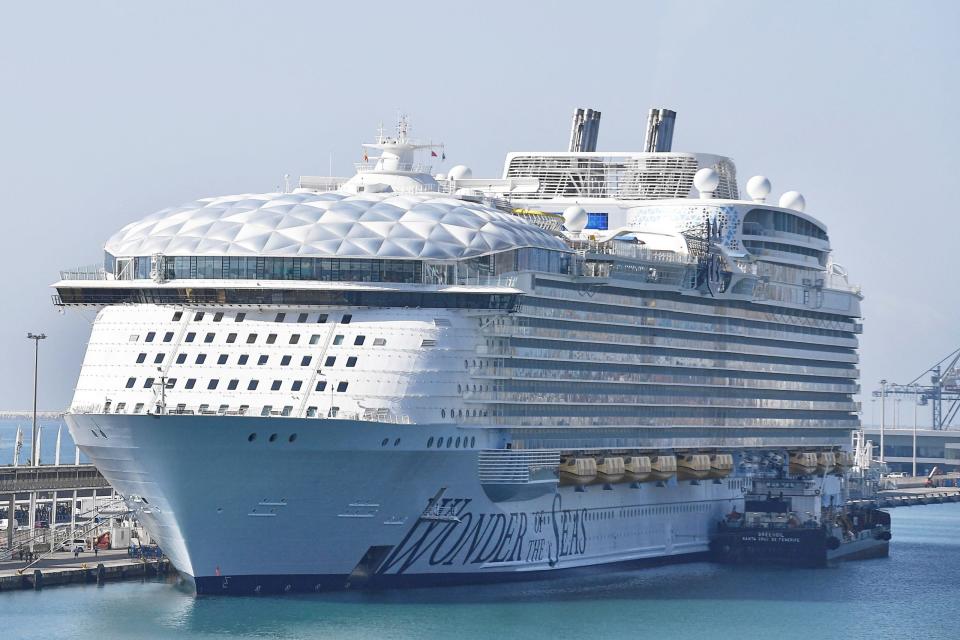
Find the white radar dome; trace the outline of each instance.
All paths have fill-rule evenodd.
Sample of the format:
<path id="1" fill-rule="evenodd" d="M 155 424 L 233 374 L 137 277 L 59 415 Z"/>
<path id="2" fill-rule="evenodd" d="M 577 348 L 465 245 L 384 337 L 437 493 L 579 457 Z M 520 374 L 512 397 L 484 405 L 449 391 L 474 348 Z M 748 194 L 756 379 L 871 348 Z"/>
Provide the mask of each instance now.
<path id="1" fill-rule="evenodd" d="M 802 194 L 797 191 L 788 191 L 781 195 L 779 202 L 779 207 L 791 209 L 801 212 L 803 212 L 805 208 L 805 199 Z"/>
<path id="2" fill-rule="evenodd" d="M 764 203 L 771 190 L 771 183 L 769 179 L 761 175 L 750 177 L 746 184 L 746 190 L 751 199 L 755 202 L 760 203 Z"/>
<path id="3" fill-rule="evenodd" d="M 581 206 L 570 206 L 564 210 L 563 214 L 564 224 L 567 230 L 575 233 L 579 233 L 586 227 L 588 220 L 588 213 Z"/>
<path id="4" fill-rule="evenodd" d="M 701 197 L 712 197 L 713 193 L 719 185 L 720 177 L 715 169 L 707 167 L 697 171 L 694 176 L 694 185 L 700 193 Z"/>
<path id="5" fill-rule="evenodd" d="M 448 177 L 450 180 L 469 179 L 472 177 L 472 170 L 464 165 L 456 165 L 449 170 Z"/>

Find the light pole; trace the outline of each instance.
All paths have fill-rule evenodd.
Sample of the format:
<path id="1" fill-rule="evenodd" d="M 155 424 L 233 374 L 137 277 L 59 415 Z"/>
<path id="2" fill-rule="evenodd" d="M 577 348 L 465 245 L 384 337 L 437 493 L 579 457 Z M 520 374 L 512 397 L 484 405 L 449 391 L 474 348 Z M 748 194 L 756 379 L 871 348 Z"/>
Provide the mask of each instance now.
<path id="1" fill-rule="evenodd" d="M 36 334 L 28 331 L 27 338 L 35 341 L 34 391 L 33 398 L 33 418 L 31 448 L 31 464 L 34 466 L 39 466 L 38 453 L 38 448 L 37 400 L 38 380 L 38 361 L 39 341 L 47 337 L 44 333 Z"/>
<path id="2" fill-rule="evenodd" d="M 917 413 L 919 402 L 918 388 L 915 387 L 914 417 L 913 428 L 913 448 L 912 471 L 912 476 L 916 478 L 917 472 Z"/>
<path id="3" fill-rule="evenodd" d="M 884 450 L 885 428 L 885 401 L 887 380 L 883 378 L 880 382 L 881 386 L 881 412 L 880 435 L 880 452 L 879 461 L 882 465 L 885 461 Z"/>

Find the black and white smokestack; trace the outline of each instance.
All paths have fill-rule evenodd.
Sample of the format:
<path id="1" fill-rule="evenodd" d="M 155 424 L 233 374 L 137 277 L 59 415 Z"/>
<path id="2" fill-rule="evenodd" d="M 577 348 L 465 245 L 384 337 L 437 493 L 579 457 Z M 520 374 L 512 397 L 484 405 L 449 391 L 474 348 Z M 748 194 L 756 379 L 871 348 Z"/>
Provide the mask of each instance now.
<path id="1" fill-rule="evenodd" d="M 644 147 L 645 152 L 669 152 L 672 148 L 672 141 L 676 112 L 665 108 L 654 108 L 649 111 Z"/>

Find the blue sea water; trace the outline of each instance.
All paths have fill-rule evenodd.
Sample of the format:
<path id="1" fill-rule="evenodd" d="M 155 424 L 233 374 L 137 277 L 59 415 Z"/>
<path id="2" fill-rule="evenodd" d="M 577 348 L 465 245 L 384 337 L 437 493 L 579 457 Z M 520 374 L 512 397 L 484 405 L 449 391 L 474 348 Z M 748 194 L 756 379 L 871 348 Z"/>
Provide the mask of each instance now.
<path id="1" fill-rule="evenodd" d="M 960 503 L 892 509 L 894 533 L 890 558 L 848 563 L 830 569 L 808 570 L 733 568 L 701 563 L 520 584 L 383 592 L 352 592 L 297 596 L 241 597 L 198 597 L 170 582 L 133 582 L 0 593 L 0 628 L 12 638 L 71 638 L 88 639 L 333 638 L 358 639 L 444 638 L 603 639 L 737 638 L 874 640 L 888 638 L 957 639 L 960 629 Z"/>

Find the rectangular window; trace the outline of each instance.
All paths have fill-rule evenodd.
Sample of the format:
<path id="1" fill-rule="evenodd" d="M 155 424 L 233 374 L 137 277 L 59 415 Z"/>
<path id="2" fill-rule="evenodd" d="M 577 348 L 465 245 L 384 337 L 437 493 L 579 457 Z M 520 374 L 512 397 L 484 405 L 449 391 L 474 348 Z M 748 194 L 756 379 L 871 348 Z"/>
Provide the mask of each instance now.
<path id="1" fill-rule="evenodd" d="M 298 323 L 305 323 L 307 322 L 308 314 L 306 313 L 300 313 L 297 320 Z"/>
<path id="2" fill-rule="evenodd" d="M 277 313 L 275 318 L 275 322 L 281 323 L 285 321 L 285 318 L 286 314 L 282 312 L 281 313 Z"/>
<path id="3" fill-rule="evenodd" d="M 228 383 L 228 390 L 236 390 L 239 383 L 239 380 L 237 379 L 231 379 Z"/>
<path id="4" fill-rule="evenodd" d="M 349 324 L 352 320 L 352 314 L 344 314 L 342 317 L 342 321 L 341 319 L 342 324 Z"/>
<path id="5" fill-rule="evenodd" d="M 332 418 L 336 418 L 338 414 L 339 410 L 339 407 L 335 406 L 331 406 L 329 410 L 328 411 L 328 417 Z"/>
<path id="6" fill-rule="evenodd" d="M 310 338 L 309 343 L 310 345 L 314 345 L 318 344 L 320 337 L 318 334 L 312 334 Z"/>
<path id="7" fill-rule="evenodd" d="M 340 345 L 343 343 L 344 337 L 343 335 L 336 335 L 333 341 L 333 345 Z"/>
<path id="8" fill-rule="evenodd" d="M 143 410 L 144 404 L 143 402 L 135 404 L 134 413 L 139 413 Z"/>
<path id="9" fill-rule="evenodd" d="M 213 319 L 214 322 L 221 322 L 223 318 L 224 313 L 222 312 L 216 312 Z"/>
<path id="10" fill-rule="evenodd" d="M 202 354 L 198 354 L 196 359 L 195 364 L 202 364 L 205 362 L 206 354 L 200 353 Z"/>
<path id="11" fill-rule="evenodd" d="M 292 334 L 289 340 L 289 344 L 293 345 L 298 344 L 300 338 L 300 334 Z"/>
<path id="12" fill-rule="evenodd" d="M 289 365 L 291 360 L 291 356 L 289 355 L 283 355 L 281 359 L 281 366 L 285 366 Z"/>
<path id="13" fill-rule="evenodd" d="M 114 412 L 118 413 L 122 412 L 125 408 L 126 404 L 125 402 L 119 402 L 116 407 L 116 411 Z"/>
<path id="14" fill-rule="evenodd" d="M 191 378 L 186 381 L 185 385 L 185 389 L 192 389 L 194 388 L 196 383 L 196 379 Z"/>
<path id="15" fill-rule="evenodd" d="M 281 413 L 282 416 L 290 416 L 292 412 L 293 407 L 288 405 L 289 406 L 284 406 Z"/>
<path id="16" fill-rule="evenodd" d="M 196 336 L 196 332 L 188 332 L 185 338 L 185 342 L 189 343 L 193 342 Z"/>
<path id="17" fill-rule="evenodd" d="M 177 381 L 177 378 L 168 378 L 166 384 L 166 388 L 168 389 L 174 389 Z"/>
<path id="18" fill-rule="evenodd" d="M 146 353 L 141 353 L 137 356 L 136 361 L 137 364 L 145 362 L 145 359 L 147 355 Z"/>
<path id="19" fill-rule="evenodd" d="M 325 360 L 324 365 L 326 367 L 330 367 L 334 366 L 336 360 L 336 356 L 327 356 Z"/>
<path id="20" fill-rule="evenodd" d="M 258 360 L 257 364 L 259 365 L 263 365 L 267 364 L 268 360 L 268 356 L 264 355 L 258 356 Z"/>
<path id="21" fill-rule="evenodd" d="M 348 382 L 344 381 L 342 381 L 338 383 L 337 388 L 337 392 L 344 392 L 346 391 L 348 386 Z"/>
<path id="22" fill-rule="evenodd" d="M 129 338 L 128 339 L 129 342 L 135 342 L 139 340 L 139 334 L 130 334 Z"/>
<path id="23" fill-rule="evenodd" d="M 353 356 L 349 357 L 348 357 L 346 364 L 346 367 L 355 367 L 357 361 L 357 357 Z"/>
<path id="24" fill-rule="evenodd" d="M 194 321 L 199 321 L 203 320 L 204 316 L 204 312 L 197 312 L 194 317 Z"/>
<path id="25" fill-rule="evenodd" d="M 226 339 L 226 343 L 230 344 L 235 343 L 237 337 L 237 333 L 229 333 Z"/>
<path id="26" fill-rule="evenodd" d="M 246 316 L 245 312 L 240 312 L 236 314 L 235 318 L 235 322 L 243 322 Z"/>
<path id="27" fill-rule="evenodd" d="M 251 380 L 248 384 L 248 385 L 247 389 L 252 391 L 257 389 L 259 382 L 258 380 Z"/>
<path id="28" fill-rule="evenodd" d="M 359 336 L 356 336 L 354 344 L 357 346 L 363 345 L 365 340 L 365 336 L 361 335 L 357 335 Z"/>
<path id="29" fill-rule="evenodd" d="M 312 360 L 312 356 L 303 356 L 301 360 L 301 366 L 309 366 Z"/>
<path id="30" fill-rule="evenodd" d="M 261 416 L 268 416 L 271 414 L 272 410 L 272 406 L 270 405 L 266 405 L 262 407 Z"/>
<path id="31" fill-rule="evenodd" d="M 325 380 L 321 380 L 316 383 L 315 391 L 319 392 L 324 391 L 326 387 L 327 383 Z"/>
<path id="32" fill-rule="evenodd" d="M 136 379 L 135 377 L 129 377 L 125 385 L 127 389 L 135 387 Z"/>
<path id="33" fill-rule="evenodd" d="M 182 364 L 186 361 L 187 354 L 183 353 L 179 354 L 176 359 L 176 364 Z"/>
<path id="34" fill-rule="evenodd" d="M 165 354 L 161 353 L 159 353 L 155 355 L 154 364 L 159 364 L 163 362 Z"/>
<path id="35" fill-rule="evenodd" d="M 247 354 L 243 354 L 239 356 L 237 364 L 239 365 L 243 365 L 247 364 L 249 357 Z"/>
<path id="36" fill-rule="evenodd" d="M 215 337 L 215 333 L 211 332 L 210 332 L 205 335 L 204 340 L 205 343 L 212 343 Z"/>
<path id="37" fill-rule="evenodd" d="M 307 408 L 306 417 L 312 418 L 317 416 L 317 407 L 315 406 L 310 406 Z"/>
<path id="38" fill-rule="evenodd" d="M 292 383 L 291 390 L 294 391 L 298 391 L 301 389 L 302 385 L 302 381 L 297 380 Z"/>
<path id="39" fill-rule="evenodd" d="M 173 314 L 172 321 L 175 322 L 180 321 L 183 315 L 181 311 L 178 311 Z"/>
<path id="40" fill-rule="evenodd" d="M 208 386 L 207 389 L 210 390 L 216 389 L 218 385 L 218 379 L 212 379 L 208 382 Z"/>
<path id="41" fill-rule="evenodd" d="M 143 388 L 152 388 L 152 387 L 154 383 L 154 378 L 150 377 L 149 377 L 144 380 Z"/>
<path id="42" fill-rule="evenodd" d="M 281 380 L 274 380 L 271 385 L 271 390 L 275 391 L 280 390 L 281 386 Z"/>
<path id="43" fill-rule="evenodd" d="M 319 314 L 317 321 L 317 323 L 326 323 L 328 319 L 328 314 Z"/>
<path id="44" fill-rule="evenodd" d="M 386 340 L 383 338 L 375 338 L 373 344 L 375 346 L 383 346 L 386 344 Z"/>
<path id="45" fill-rule="evenodd" d="M 226 364 L 228 359 L 228 355 L 226 354 L 220 354 L 218 357 L 217 365 L 222 365 Z"/>
<path id="46" fill-rule="evenodd" d="M 258 335 L 254 333 L 255 334 L 249 334 L 246 341 L 247 344 L 253 344 L 256 342 Z"/>
<path id="47" fill-rule="evenodd" d="M 174 335 L 173 332 L 166 332 L 163 338 L 163 342 L 167 343 L 171 342 Z"/>
<path id="48" fill-rule="evenodd" d="M 145 338 L 145 342 L 153 342 L 154 339 L 156 334 L 156 333 L 152 331 L 147 333 Z"/>
<path id="49" fill-rule="evenodd" d="M 277 338 L 277 334 L 269 334 L 267 337 L 266 343 L 269 344 L 273 344 L 275 343 Z"/>

